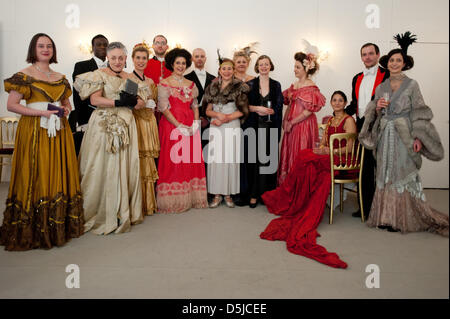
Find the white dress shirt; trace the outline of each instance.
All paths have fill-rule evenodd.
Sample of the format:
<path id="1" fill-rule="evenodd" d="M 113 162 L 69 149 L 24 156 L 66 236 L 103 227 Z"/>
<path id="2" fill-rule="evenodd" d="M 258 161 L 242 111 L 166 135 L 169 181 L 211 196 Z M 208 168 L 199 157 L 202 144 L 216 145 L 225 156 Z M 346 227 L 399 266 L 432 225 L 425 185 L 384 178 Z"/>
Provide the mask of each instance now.
<path id="1" fill-rule="evenodd" d="M 201 70 L 194 68 L 194 72 L 195 72 L 201 84 L 203 89 L 205 89 L 206 77 L 206 73 L 205 69 Z"/>
<path id="2" fill-rule="evenodd" d="M 363 118 L 367 105 L 371 101 L 373 89 L 378 69 L 378 64 L 368 69 L 366 67 L 363 72 L 364 76 L 361 82 L 359 90 L 358 103 L 358 116 Z"/>
<path id="3" fill-rule="evenodd" d="M 102 68 L 103 68 L 107 67 L 107 59 L 104 60 L 106 61 L 103 61 L 94 55 L 93 57 L 99 69 Z"/>

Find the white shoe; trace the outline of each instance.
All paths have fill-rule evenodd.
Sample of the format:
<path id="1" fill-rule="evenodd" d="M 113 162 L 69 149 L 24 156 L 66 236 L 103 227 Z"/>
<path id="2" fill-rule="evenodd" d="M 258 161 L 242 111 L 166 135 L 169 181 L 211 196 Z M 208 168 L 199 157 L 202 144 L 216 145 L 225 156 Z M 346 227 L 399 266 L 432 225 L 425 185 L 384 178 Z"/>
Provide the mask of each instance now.
<path id="1" fill-rule="evenodd" d="M 220 196 L 215 196 L 213 200 L 209 206 L 211 208 L 215 208 L 219 206 L 223 199 L 223 197 L 219 195 Z"/>
<path id="2" fill-rule="evenodd" d="M 225 202 L 226 206 L 230 208 L 234 208 L 235 206 L 235 205 L 231 197 L 225 197 Z"/>

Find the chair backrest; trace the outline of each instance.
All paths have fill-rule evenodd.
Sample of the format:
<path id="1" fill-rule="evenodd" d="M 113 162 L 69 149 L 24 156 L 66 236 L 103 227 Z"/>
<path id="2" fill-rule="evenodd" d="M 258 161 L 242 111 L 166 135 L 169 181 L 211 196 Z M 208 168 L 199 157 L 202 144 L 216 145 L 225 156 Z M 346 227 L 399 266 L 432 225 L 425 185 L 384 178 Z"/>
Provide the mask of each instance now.
<path id="1" fill-rule="evenodd" d="M 364 149 L 358 141 L 357 134 L 355 133 L 337 133 L 331 135 L 329 141 L 330 153 L 330 157 L 332 172 L 336 170 L 342 171 L 349 170 L 360 170 L 364 155 Z M 338 150 L 336 155 L 338 156 L 338 160 L 336 162 L 333 155 L 336 149 Z"/>
<path id="2" fill-rule="evenodd" d="M 17 131 L 17 126 L 19 119 L 20 118 L 14 117 L 0 117 L 0 148 L 14 148 L 16 129 Z"/>
<path id="3" fill-rule="evenodd" d="M 318 126 L 319 136 L 319 140 L 322 140 L 323 135 L 325 132 L 327 125 L 328 124 L 320 124 L 319 122 Z"/>

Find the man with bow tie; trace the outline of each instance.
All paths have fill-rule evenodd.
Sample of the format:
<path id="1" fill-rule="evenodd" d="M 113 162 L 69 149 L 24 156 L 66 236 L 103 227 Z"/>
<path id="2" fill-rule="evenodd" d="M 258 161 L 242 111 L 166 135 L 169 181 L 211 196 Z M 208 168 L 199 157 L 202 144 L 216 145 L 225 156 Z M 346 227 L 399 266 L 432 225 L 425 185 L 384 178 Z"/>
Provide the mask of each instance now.
<path id="1" fill-rule="evenodd" d="M 215 78 L 215 76 L 205 71 L 206 55 L 204 50 L 200 48 L 195 48 L 192 53 L 192 61 L 194 65 L 194 70 L 185 76 L 185 78 L 194 82 L 197 87 L 199 94 L 197 98 L 199 105 L 201 106 L 202 100 L 206 88 Z M 209 123 L 202 107 L 200 107 L 200 112 L 201 128 L 202 132 L 209 127 Z M 202 147 L 205 147 L 206 144 L 208 144 L 208 141 L 202 139 Z"/>
<path id="2" fill-rule="evenodd" d="M 89 99 L 82 101 L 76 89 L 73 89 L 73 100 L 75 109 L 70 114 L 68 120 L 73 134 L 76 153 L 78 156 L 83 135 L 89 121 L 91 115 L 95 108 L 94 106 L 90 105 Z M 97 70 L 98 69 L 107 67 L 106 50 L 109 43 L 107 38 L 103 34 L 99 34 L 91 39 L 93 57 L 89 60 L 81 61 L 76 63 L 74 69 L 72 76 L 73 80 L 80 74 Z"/>
<path id="3" fill-rule="evenodd" d="M 356 121 L 358 133 L 362 127 L 364 122 L 364 114 L 368 103 L 374 99 L 376 87 L 389 77 L 389 71 L 379 66 L 378 63 L 380 56 L 379 48 L 376 44 L 370 43 L 366 43 L 360 48 L 361 59 L 365 66 L 364 70 L 353 77 L 352 84 L 352 102 L 345 108 L 345 112 L 350 115 L 356 114 Z M 365 219 L 369 214 L 375 189 L 375 160 L 371 151 L 366 149 L 363 166 L 362 179 L 362 193 Z M 352 214 L 353 217 L 361 217 L 361 207 L 358 211 Z"/>

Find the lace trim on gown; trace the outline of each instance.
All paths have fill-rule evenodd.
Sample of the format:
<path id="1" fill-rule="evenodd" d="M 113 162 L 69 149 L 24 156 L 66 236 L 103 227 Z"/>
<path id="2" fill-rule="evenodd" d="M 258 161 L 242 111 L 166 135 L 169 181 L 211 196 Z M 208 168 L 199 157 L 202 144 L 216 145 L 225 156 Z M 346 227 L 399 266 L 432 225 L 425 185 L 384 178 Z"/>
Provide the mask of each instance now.
<path id="1" fill-rule="evenodd" d="M 208 207 L 206 197 L 206 178 L 194 178 L 191 180 L 180 183 L 176 182 L 168 183 L 162 183 L 157 186 L 157 196 L 158 212 L 163 213 L 169 213 L 173 212 L 180 213 L 186 211 L 191 208 L 204 208 Z"/>

